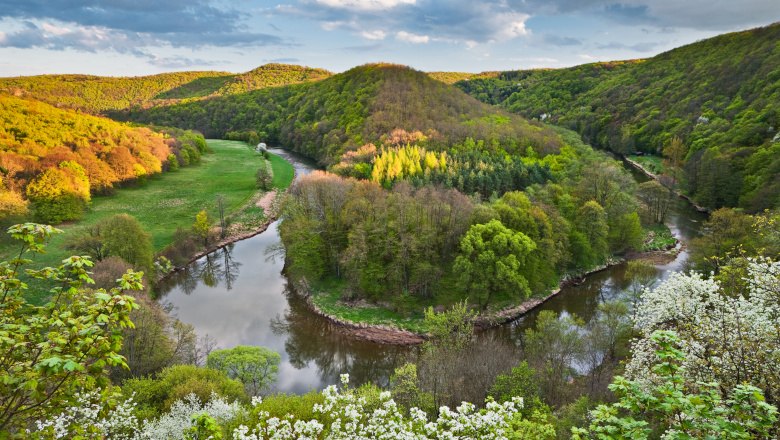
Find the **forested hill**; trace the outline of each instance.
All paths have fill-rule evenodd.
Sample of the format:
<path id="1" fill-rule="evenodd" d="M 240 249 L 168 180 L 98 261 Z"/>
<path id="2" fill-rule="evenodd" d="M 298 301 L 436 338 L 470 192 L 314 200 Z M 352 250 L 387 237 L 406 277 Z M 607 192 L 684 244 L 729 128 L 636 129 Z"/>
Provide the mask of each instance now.
<path id="1" fill-rule="evenodd" d="M 0 219 L 23 215 L 31 204 L 38 220 L 54 223 L 77 218 L 89 201 L 91 193 L 108 193 L 116 184 L 145 177 L 160 172 L 165 168 L 175 168 L 197 162 L 207 146 L 201 135 L 176 129 L 167 129 L 163 134 L 146 128 L 132 127 L 109 119 L 57 108 L 42 102 L 0 94 L 0 205 Z"/>
<path id="2" fill-rule="evenodd" d="M 473 79 L 458 82 L 457 86 L 478 99 L 501 106 L 530 118 L 537 118 L 578 130 L 589 143 L 623 153 L 638 151 L 660 154 L 674 137 L 681 138 L 685 148 L 683 188 L 700 203 L 713 208 L 724 206 L 741 206 L 753 211 L 780 206 L 780 75 L 780 22 L 766 27 L 727 34 L 681 47 L 646 60 L 592 64 L 563 69 L 504 72 L 494 78 Z"/>
<path id="3" fill-rule="evenodd" d="M 371 64 L 357 67 L 321 81 L 291 86 L 258 90 L 249 93 L 170 106 L 128 112 L 124 115 L 133 121 L 197 129 L 209 137 L 222 137 L 249 132 L 256 133 L 260 140 L 293 149 L 328 165 L 337 162 L 343 153 L 371 142 L 383 142 L 395 137 L 396 144 L 410 142 L 434 149 L 448 147 L 468 140 L 483 141 L 485 148 L 525 154 L 531 149 L 541 155 L 558 150 L 561 144 L 559 136 L 550 129 L 480 102 L 454 87 L 433 79 L 421 72 L 402 66 L 383 64 Z"/>
<path id="4" fill-rule="evenodd" d="M 175 103 L 184 100 L 194 100 L 212 96 L 218 96 L 240 93 L 261 88 L 291 84 L 321 79 L 331 75 L 329 71 L 293 65 L 277 64 L 266 64 L 248 72 L 239 74 L 212 71 L 167 73 L 141 77 L 107 77 L 80 75 L 47 75 L 24 77 L 0 78 L 0 92 L 37 99 L 59 107 L 64 107 L 96 114 L 136 107 L 145 107 Z"/>

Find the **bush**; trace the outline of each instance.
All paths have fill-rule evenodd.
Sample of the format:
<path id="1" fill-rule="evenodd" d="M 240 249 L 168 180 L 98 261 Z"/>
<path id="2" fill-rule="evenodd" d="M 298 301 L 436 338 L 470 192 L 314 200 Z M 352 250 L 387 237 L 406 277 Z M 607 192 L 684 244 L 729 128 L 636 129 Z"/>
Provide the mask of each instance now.
<path id="1" fill-rule="evenodd" d="M 223 397 L 229 401 L 239 401 L 244 402 L 248 399 L 241 382 L 231 379 L 223 372 L 207 368 L 203 368 L 192 365 L 179 365 L 166 368 L 159 373 L 155 377 L 132 379 L 123 382 L 122 387 L 123 394 L 127 396 L 133 396 L 138 405 L 137 410 L 140 419 L 149 419 L 159 416 L 163 411 L 168 411 L 173 403 L 186 397 L 193 393 L 202 404 L 212 399 L 212 394 Z"/>

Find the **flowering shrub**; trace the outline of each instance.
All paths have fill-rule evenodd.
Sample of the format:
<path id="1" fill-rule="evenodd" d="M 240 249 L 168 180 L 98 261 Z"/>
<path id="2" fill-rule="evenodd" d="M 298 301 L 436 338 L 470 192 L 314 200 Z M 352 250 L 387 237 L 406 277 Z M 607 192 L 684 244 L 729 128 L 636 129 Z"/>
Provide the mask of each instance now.
<path id="1" fill-rule="evenodd" d="M 76 394 L 74 404 L 68 407 L 62 412 L 43 421 L 36 421 L 36 430 L 27 434 L 35 438 L 59 439 L 82 438 L 109 438 L 115 440 L 132 440 L 138 431 L 139 423 L 134 413 L 135 403 L 130 399 L 121 401 L 112 409 L 107 408 L 104 400 L 97 391 Z"/>
<path id="2" fill-rule="evenodd" d="M 348 375 L 342 375 L 342 391 L 333 385 L 322 391 L 326 402 L 315 405 L 314 411 L 320 415 L 319 420 L 295 420 L 291 418 L 279 419 L 261 411 L 258 425 L 252 429 L 243 425 L 233 431 L 234 440 L 287 439 L 444 439 L 467 438 L 494 439 L 508 438 L 511 423 L 523 405 L 519 398 L 500 404 L 488 400 L 485 409 L 479 410 L 472 404 L 465 402 L 453 411 L 445 406 L 441 407 L 438 418 L 429 421 L 425 412 L 417 408 L 411 408 L 409 418 L 405 417 L 388 392 L 381 392 L 379 407 L 370 413 L 364 411 L 365 399 L 357 396 L 348 387 Z"/>
<path id="3" fill-rule="evenodd" d="M 658 384 L 657 376 L 652 369 L 656 356 L 656 345 L 650 337 L 655 330 L 674 330 L 680 339 L 680 348 L 684 354 L 683 373 L 686 379 L 692 382 L 719 382 L 723 390 L 731 390 L 745 382 L 762 389 L 768 400 L 774 404 L 780 396 L 780 263 L 761 259 L 749 261 L 738 282 L 726 282 L 704 278 L 698 274 L 673 274 L 654 290 L 644 292 L 636 314 L 635 325 L 641 336 L 632 345 L 633 355 L 625 374 L 631 379 L 639 380 L 647 384 Z"/>
<path id="4" fill-rule="evenodd" d="M 184 435 L 193 425 L 193 419 L 201 420 L 200 415 L 205 414 L 220 423 L 227 422 L 244 410 L 238 402 L 229 403 L 215 395 L 206 404 L 202 404 L 194 394 L 190 394 L 182 400 L 176 401 L 172 406 L 169 412 L 152 421 L 146 421 L 141 431 L 137 436 L 137 440 L 155 440 L 182 439 Z"/>

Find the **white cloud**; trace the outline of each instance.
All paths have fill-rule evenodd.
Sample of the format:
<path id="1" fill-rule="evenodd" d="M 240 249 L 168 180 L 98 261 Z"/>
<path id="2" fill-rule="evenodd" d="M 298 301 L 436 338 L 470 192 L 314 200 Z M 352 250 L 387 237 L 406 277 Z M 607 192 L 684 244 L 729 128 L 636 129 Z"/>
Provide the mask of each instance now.
<path id="1" fill-rule="evenodd" d="M 315 2 L 325 6 L 336 8 L 345 9 L 367 11 L 378 11 L 391 9 L 401 5 L 415 4 L 417 0 L 315 0 Z"/>
<path id="2" fill-rule="evenodd" d="M 404 31 L 400 31 L 396 33 L 396 39 L 406 42 L 417 44 L 425 44 L 429 42 L 431 38 L 427 35 L 420 35 L 411 33 Z"/>
<path id="3" fill-rule="evenodd" d="M 386 32 L 382 30 L 375 30 L 373 31 L 363 31 L 359 34 L 364 38 L 370 40 L 382 40 L 386 38 Z"/>
<path id="4" fill-rule="evenodd" d="M 498 30 L 497 34 L 498 39 L 507 40 L 522 36 L 526 36 L 530 34 L 530 30 L 526 28 L 526 21 L 531 17 L 526 14 L 512 12 L 498 15 L 495 20 Z"/>

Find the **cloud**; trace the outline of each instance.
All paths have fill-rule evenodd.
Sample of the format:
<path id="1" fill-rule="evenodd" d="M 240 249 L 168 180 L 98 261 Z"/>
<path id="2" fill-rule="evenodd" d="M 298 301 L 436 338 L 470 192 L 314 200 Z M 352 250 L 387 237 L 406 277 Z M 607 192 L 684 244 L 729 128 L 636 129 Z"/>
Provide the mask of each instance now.
<path id="1" fill-rule="evenodd" d="M 410 43 L 419 44 L 425 44 L 430 41 L 430 37 L 427 35 L 419 35 L 411 33 L 404 31 L 400 31 L 395 34 L 396 39 L 402 41 Z"/>
<path id="2" fill-rule="evenodd" d="M 721 31 L 766 24 L 780 19 L 780 9 L 776 0 L 689 0 L 685 1 L 677 0 L 508 0 L 515 7 L 531 15 L 568 15 L 576 13 L 583 13 L 603 17 L 621 24 L 644 24 L 656 27 L 670 27 L 712 31 Z"/>
<path id="3" fill-rule="evenodd" d="M 411 36 L 427 36 L 429 42 L 451 42 L 467 43 L 471 45 L 495 41 L 505 41 L 531 34 L 525 23 L 531 17 L 520 7 L 512 7 L 507 0 L 472 1 L 468 0 L 373 0 L 366 1 L 352 0 L 300 0 L 294 5 L 279 6 L 273 9 L 273 13 L 316 21 L 326 30 L 345 29 L 365 37 L 366 29 L 393 29 L 397 39 L 407 42 L 421 43 L 423 39 L 416 39 Z"/>
<path id="4" fill-rule="evenodd" d="M 381 40 L 385 39 L 387 34 L 385 31 L 381 30 L 376 30 L 372 31 L 363 31 L 359 34 L 364 38 L 370 40 Z"/>
<path id="5" fill-rule="evenodd" d="M 217 7 L 205 0 L 117 0 L 113 1 L 91 0 L 0 0 L 0 18 L 5 22 L 36 23 L 38 44 L 28 47 L 42 47 L 57 48 L 65 45 L 70 48 L 91 51 L 89 41 L 77 39 L 73 32 L 92 33 L 104 32 L 115 38 L 140 44 L 195 48 L 206 46 L 222 47 L 240 45 L 251 46 L 282 45 L 286 43 L 282 38 L 269 34 L 249 31 L 243 20 L 244 15 L 233 9 Z M 5 33 L 5 44 L 20 47 L 36 38 L 34 29 L 28 27 L 17 32 Z M 60 42 L 56 42 L 56 28 L 66 29 Z M 44 30 L 42 22 L 54 28 Z"/>
<path id="6" fill-rule="evenodd" d="M 382 49 L 383 45 L 379 43 L 374 44 L 360 45 L 343 47 L 342 49 L 346 51 L 355 52 L 373 52 Z"/>
<path id="7" fill-rule="evenodd" d="M 366 11 L 382 11 L 394 8 L 400 5 L 416 4 L 416 0 L 315 0 L 315 2 L 328 7 L 344 9 L 350 9 Z"/>

